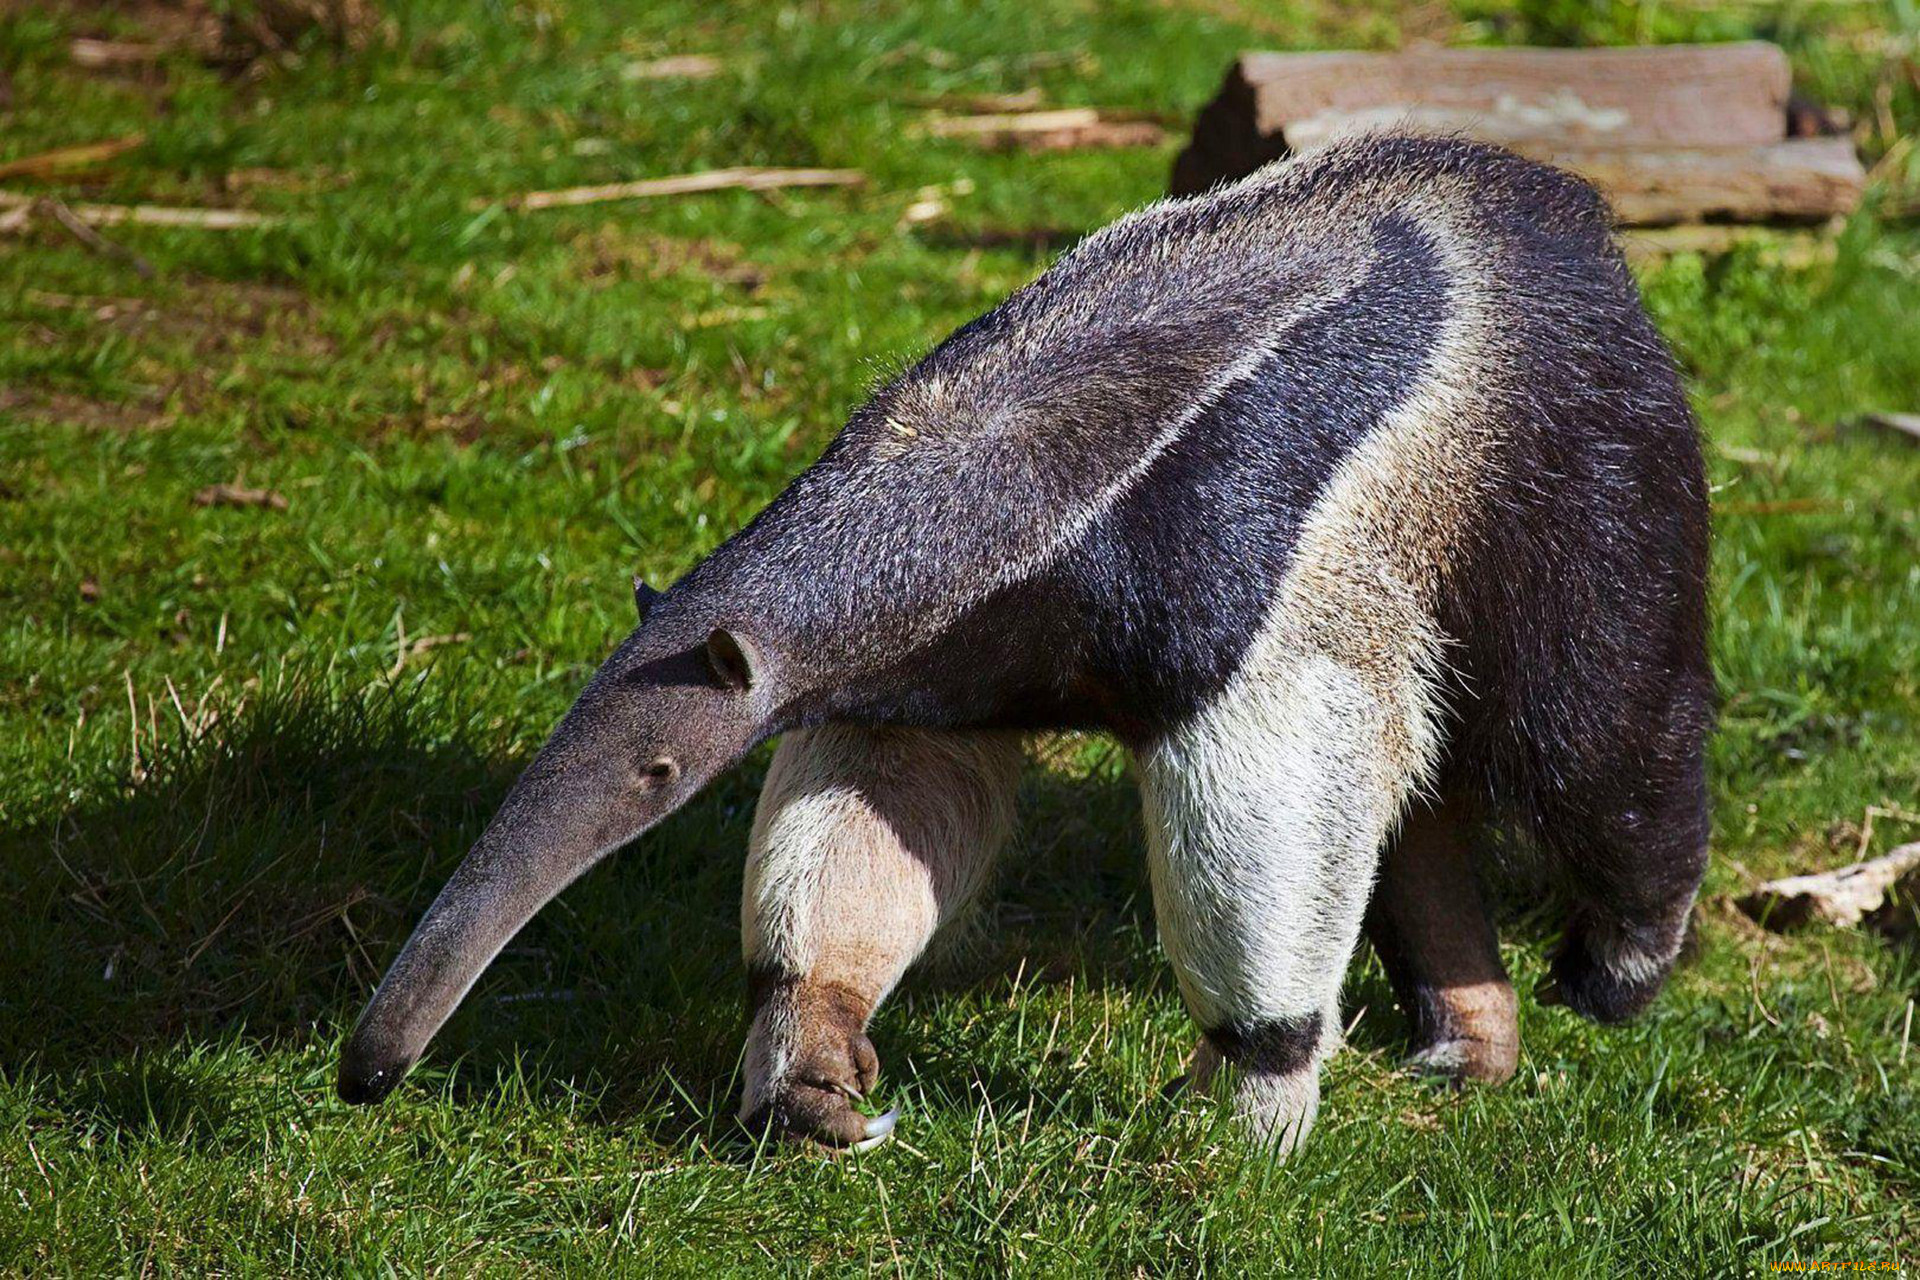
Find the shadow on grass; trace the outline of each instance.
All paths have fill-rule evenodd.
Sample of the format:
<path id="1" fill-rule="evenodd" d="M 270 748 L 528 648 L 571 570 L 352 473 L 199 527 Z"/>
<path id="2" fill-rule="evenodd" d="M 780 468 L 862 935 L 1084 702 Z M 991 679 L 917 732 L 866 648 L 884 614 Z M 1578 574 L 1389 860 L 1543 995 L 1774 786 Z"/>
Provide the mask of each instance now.
<path id="1" fill-rule="evenodd" d="M 0 1077 L 33 1076 L 57 1107 L 112 1132 L 212 1143 L 253 1106 L 247 1086 L 208 1064 L 221 1045 L 331 1052 L 382 972 L 521 766 L 501 729 L 489 729 L 455 696 L 383 691 L 351 696 L 294 687 L 261 698 L 229 722 L 150 756 L 141 780 L 101 779 L 78 793 L 106 797 L 0 830 L 0 857 L 18 904 L 0 960 Z M 738 954 L 740 871 L 765 752 L 631 848 L 607 861 L 540 914 L 494 965 L 437 1039 L 413 1089 L 442 1089 L 457 1105 L 481 1107 L 502 1098 L 559 1104 L 667 1147 L 749 1148 L 732 1128 L 746 986 Z M 1036 1092 L 1081 1098 L 1047 1061 L 1014 1068 L 969 1040 L 970 1019 L 941 1017 L 962 1002 L 1016 997 L 1016 989 L 1070 982 L 1086 994 L 1171 995 L 1172 979 L 1155 945 L 1133 787 L 1111 755 L 1086 766 L 1030 769 L 1022 786 L 1022 838 L 979 928 L 908 981 L 874 1032 L 892 1079 L 909 1074 L 934 1095 L 1018 1104 Z M 1356 1048 L 1398 1053 L 1405 1027 L 1377 964 L 1367 959 L 1349 977 L 1346 1002 Z M 318 1078 L 311 1101 L 336 1107 Z"/>
<path id="2" fill-rule="evenodd" d="M 9 946 L 0 950 L 0 1077 L 33 1076 L 55 1106 L 114 1132 L 211 1142 L 243 1102 L 221 1072 L 200 1069 L 209 1048 L 235 1039 L 254 1049 L 332 1047 L 523 763 L 457 696 L 380 691 L 354 696 L 295 686 L 267 694 L 212 730 L 149 754 L 142 778 L 88 778 L 66 793 L 95 797 L 0 829 L 0 855 L 16 904 Z M 738 881 L 764 753 L 633 847 L 609 860 L 543 912 L 504 953 L 437 1040 L 422 1077 L 460 1102 L 482 1103 L 519 1078 L 534 1099 L 572 1095 L 599 1123 L 636 1128 L 659 1143 L 682 1146 L 716 1134 L 716 1117 L 730 1116 L 743 1023 L 744 979 L 738 957 Z M 1024 787 L 1026 851 L 1012 863 L 992 913 L 996 928 L 910 984 L 908 999 L 939 1002 L 1008 976 L 1144 989 L 1167 981 L 1152 949 L 1132 790 L 1113 768 L 1083 780 L 1032 770 Z M 977 1059 L 928 1047 L 919 1077 L 956 1097 L 978 1090 L 1024 1098 L 1032 1082 L 981 1071 Z M 916 1052 L 914 1034 L 885 1031 L 881 1049 L 897 1057 Z"/>

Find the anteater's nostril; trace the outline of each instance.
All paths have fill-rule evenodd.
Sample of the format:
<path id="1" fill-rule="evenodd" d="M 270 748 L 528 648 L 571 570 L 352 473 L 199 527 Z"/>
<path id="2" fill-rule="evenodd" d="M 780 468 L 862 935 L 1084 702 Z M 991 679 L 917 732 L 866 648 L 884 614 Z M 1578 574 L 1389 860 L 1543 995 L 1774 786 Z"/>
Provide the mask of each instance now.
<path id="1" fill-rule="evenodd" d="M 657 786 L 669 784 L 677 778 L 679 770 L 677 764 L 670 758 L 662 757 L 654 760 L 643 770 L 643 777 L 648 785 Z"/>
<path id="2" fill-rule="evenodd" d="M 337 1091 L 340 1097 L 349 1104 L 364 1105 L 378 1102 L 385 1098 L 396 1086 L 401 1074 L 398 1070 L 387 1068 L 363 1074 L 342 1071 L 337 1083 Z"/>
<path id="3" fill-rule="evenodd" d="M 336 1093 L 345 1102 L 355 1105 L 365 1105 L 379 1102 L 395 1090 L 412 1064 L 412 1059 L 395 1060 L 388 1054 L 371 1054 L 359 1051 L 350 1046 L 343 1055 L 336 1081 Z M 382 1062 L 386 1064 L 372 1068 L 369 1062 Z"/>

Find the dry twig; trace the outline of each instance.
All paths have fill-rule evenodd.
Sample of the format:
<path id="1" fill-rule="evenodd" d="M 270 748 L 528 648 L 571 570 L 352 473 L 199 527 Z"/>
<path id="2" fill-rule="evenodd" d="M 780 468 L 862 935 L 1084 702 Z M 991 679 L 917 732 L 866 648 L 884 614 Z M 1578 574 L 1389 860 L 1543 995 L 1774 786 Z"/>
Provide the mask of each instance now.
<path id="1" fill-rule="evenodd" d="M 285 496 L 274 490 L 244 487 L 236 484 L 214 484 L 201 489 L 194 494 L 192 500 L 194 505 L 202 507 L 224 506 L 229 507 L 258 507 L 281 511 L 288 509 L 288 501 Z"/>
<path id="2" fill-rule="evenodd" d="M 699 193 L 729 189 L 760 191 L 789 187 L 857 186 L 863 184 L 866 176 L 859 170 L 738 167 L 689 174 L 611 184 L 524 193 L 501 201 L 511 208 L 528 210 L 575 206 L 613 201 Z M 484 208 L 493 201 L 480 200 L 473 207 Z"/>
<path id="3" fill-rule="evenodd" d="M 0 179 L 20 177 L 43 178 L 64 172 L 102 164 L 139 147 L 146 141 L 145 133 L 135 133 L 118 138 L 92 143 L 63 147 L 0 163 Z"/>
<path id="4" fill-rule="evenodd" d="M 192 208 L 145 205 L 78 204 L 64 207 L 79 221 L 93 227 L 127 224 L 211 230 L 250 229 L 277 225 L 278 219 L 247 210 Z M 0 233 L 20 231 L 30 221 L 40 198 L 0 190 Z"/>
<path id="5" fill-rule="evenodd" d="M 718 74 L 724 67 L 718 59 L 703 54 L 687 54 L 631 63 L 622 69 L 622 78 L 631 81 L 671 79 L 706 79 Z"/>
<path id="6" fill-rule="evenodd" d="M 151 278 L 156 271 L 149 261 L 137 253 L 102 236 L 63 202 L 49 198 L 43 198 L 35 203 L 33 209 L 50 217 L 90 251 L 126 262 L 141 278 Z"/>
<path id="7" fill-rule="evenodd" d="M 1165 139 L 1164 131 L 1151 120 L 1114 118 L 1091 108 L 1065 108 L 1052 110 L 940 117 L 930 120 L 925 127 L 933 136 L 965 139 L 990 149 L 1019 149 L 1037 151 L 1156 145 Z"/>
<path id="8" fill-rule="evenodd" d="M 398 655 L 388 673 L 389 678 L 397 677 L 411 658 L 419 654 L 443 645 L 464 643 L 471 639 L 470 633 L 459 632 L 447 634 L 420 636 L 409 641 L 403 640 L 398 647 Z"/>

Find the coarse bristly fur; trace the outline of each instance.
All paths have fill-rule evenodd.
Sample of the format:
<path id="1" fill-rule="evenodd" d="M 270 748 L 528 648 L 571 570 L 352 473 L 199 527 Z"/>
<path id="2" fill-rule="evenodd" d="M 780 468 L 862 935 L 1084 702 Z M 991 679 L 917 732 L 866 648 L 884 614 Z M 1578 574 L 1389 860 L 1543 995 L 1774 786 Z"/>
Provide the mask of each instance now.
<path id="1" fill-rule="evenodd" d="M 1705 863 L 1703 746 L 1714 704 L 1705 646 L 1706 493 L 1695 425 L 1675 371 L 1614 245 L 1605 204 L 1581 181 L 1497 149 L 1450 139 L 1382 137 L 1329 146 L 1205 195 L 1153 205 L 1097 233 L 872 396 L 818 460 L 749 525 L 663 595 L 643 599 L 643 623 L 602 668 L 409 943 L 349 1043 L 342 1090 L 367 1098 L 388 1090 L 504 940 L 581 869 L 673 808 L 758 741 L 789 730 L 757 820 L 745 921 L 757 1003 L 745 1114 L 795 1133 L 856 1145 L 872 1131 L 851 1108 L 877 1066 L 863 1030 L 874 1006 L 973 886 L 1010 822 L 1009 731 L 1072 726 L 1115 734 L 1139 766 L 1160 935 L 1203 1036 L 1195 1079 L 1224 1074 L 1250 1130 L 1284 1148 L 1302 1137 L 1318 1105 L 1317 1065 L 1337 1037 L 1339 982 L 1364 924 L 1412 1016 L 1420 1062 L 1466 1078 L 1501 1079 L 1514 1068 L 1513 998 L 1463 851 L 1473 829 L 1497 820 L 1530 836 L 1575 904 L 1550 996 L 1603 1021 L 1637 1013 L 1666 979 Z"/>

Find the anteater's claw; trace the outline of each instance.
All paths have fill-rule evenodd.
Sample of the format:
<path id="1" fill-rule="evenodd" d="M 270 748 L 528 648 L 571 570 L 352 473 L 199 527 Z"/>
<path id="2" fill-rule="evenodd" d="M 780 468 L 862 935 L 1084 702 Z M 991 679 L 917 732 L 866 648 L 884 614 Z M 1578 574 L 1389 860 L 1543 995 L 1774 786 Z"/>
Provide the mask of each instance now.
<path id="1" fill-rule="evenodd" d="M 863 1152 L 871 1149 L 886 1141 L 894 1131 L 899 1115 L 899 1107 L 895 1106 L 879 1116 L 868 1119 L 865 1124 L 865 1137 L 852 1145 L 850 1149 L 855 1152 Z"/>

